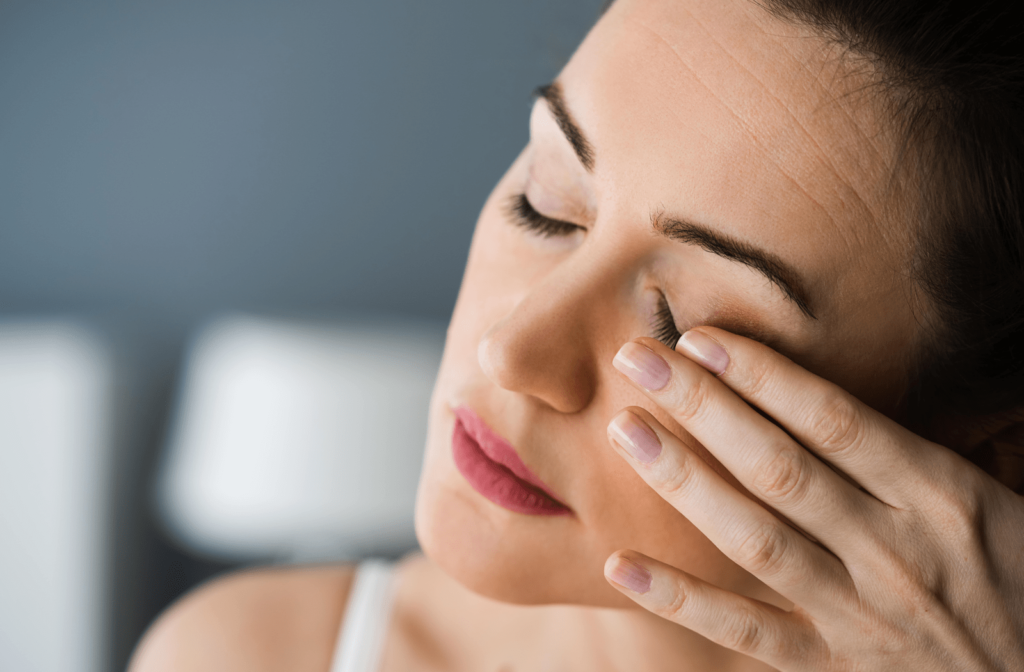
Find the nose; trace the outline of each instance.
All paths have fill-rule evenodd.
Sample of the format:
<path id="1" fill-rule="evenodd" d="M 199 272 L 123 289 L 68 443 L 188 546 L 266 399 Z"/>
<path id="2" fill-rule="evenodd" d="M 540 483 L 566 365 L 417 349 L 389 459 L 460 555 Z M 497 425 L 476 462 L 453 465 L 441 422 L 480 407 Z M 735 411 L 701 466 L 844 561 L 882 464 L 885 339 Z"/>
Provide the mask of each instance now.
<path id="1" fill-rule="evenodd" d="M 596 377 L 592 335 L 586 321 L 587 308 L 597 288 L 577 285 L 575 291 L 565 286 L 553 286 L 556 282 L 547 282 L 535 287 L 485 333 L 478 346 L 478 360 L 486 376 L 501 388 L 531 396 L 558 412 L 569 414 L 584 410 L 594 396 Z"/>

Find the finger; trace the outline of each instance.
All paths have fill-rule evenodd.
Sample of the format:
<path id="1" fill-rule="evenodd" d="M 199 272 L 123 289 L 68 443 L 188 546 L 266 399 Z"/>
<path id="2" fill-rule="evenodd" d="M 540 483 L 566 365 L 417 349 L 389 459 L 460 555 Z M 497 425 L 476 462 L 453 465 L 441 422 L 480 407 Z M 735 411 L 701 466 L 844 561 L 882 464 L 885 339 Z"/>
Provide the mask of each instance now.
<path id="1" fill-rule="evenodd" d="M 754 495 L 830 548 L 841 557 L 858 544 L 862 536 L 850 531 L 865 531 L 888 513 L 884 506 L 849 483 L 797 443 L 784 431 L 756 411 L 707 370 L 651 338 L 623 345 L 616 357 L 614 365 L 638 382 L 651 399 L 661 407 L 713 455 Z M 640 371 L 661 372 L 653 390 L 645 384 Z"/>
<path id="2" fill-rule="evenodd" d="M 837 603 L 854 595 L 853 583 L 841 562 L 833 555 L 801 534 L 731 485 L 692 450 L 641 409 L 623 411 L 609 424 L 609 436 L 614 447 L 652 488 L 691 522 L 725 555 L 783 596 L 813 613 L 831 613 Z"/>
<path id="3" fill-rule="evenodd" d="M 821 657 L 820 637 L 811 622 L 797 613 L 787 612 L 774 606 L 721 589 L 682 571 L 631 551 L 620 551 L 607 558 L 604 571 L 606 579 L 621 592 L 652 613 L 683 626 L 722 646 L 762 661 L 778 669 L 791 670 L 818 669 L 817 662 Z"/>
<path id="4" fill-rule="evenodd" d="M 765 412 L 804 446 L 848 475 L 867 490 L 884 501 L 890 501 L 904 491 L 909 475 L 923 475 L 921 466 L 941 448 L 924 440 L 858 400 L 837 386 L 811 373 L 761 343 L 710 327 L 701 327 L 687 332 L 680 340 L 677 350 L 707 368 L 745 400 Z"/>

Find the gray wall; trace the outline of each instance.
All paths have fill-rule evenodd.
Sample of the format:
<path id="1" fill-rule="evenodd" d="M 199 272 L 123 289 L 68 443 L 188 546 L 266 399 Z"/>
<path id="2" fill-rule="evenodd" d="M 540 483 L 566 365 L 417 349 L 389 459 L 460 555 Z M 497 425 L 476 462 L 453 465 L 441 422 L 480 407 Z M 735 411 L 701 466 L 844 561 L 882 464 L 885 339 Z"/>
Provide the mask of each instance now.
<path id="1" fill-rule="evenodd" d="M 531 89 L 553 77 L 597 15 L 601 0 L 442 0 L 178 0 L 142 1 L 0 0 L 0 316 L 59 313 L 84 316 L 108 332 L 119 364 L 120 422 L 114 492 L 116 541 L 109 654 L 117 670 L 147 621 L 178 593 L 223 567 L 201 561 L 168 544 L 154 525 L 147 505 L 152 466 L 163 437 L 184 340 L 200 322 L 219 312 L 236 310 L 332 316 L 371 313 L 446 319 L 453 305 L 475 217 L 487 193 L 526 140 Z"/>
<path id="2" fill-rule="evenodd" d="M 454 300 L 473 221 L 486 193 L 525 141 L 530 90 L 553 76 L 597 14 L 598 0 L 443 1 L 317 0 L 165 0 L 161 2 L 6 0 L 0 4 L 0 311 L 89 311 L 181 326 L 221 309 L 352 310 L 446 317 Z"/>

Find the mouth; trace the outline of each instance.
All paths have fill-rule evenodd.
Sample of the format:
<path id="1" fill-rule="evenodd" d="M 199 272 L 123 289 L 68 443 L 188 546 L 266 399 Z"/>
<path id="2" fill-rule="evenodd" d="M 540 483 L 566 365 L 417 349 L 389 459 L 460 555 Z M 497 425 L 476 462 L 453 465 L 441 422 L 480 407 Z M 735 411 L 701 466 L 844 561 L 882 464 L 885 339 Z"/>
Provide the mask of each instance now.
<path id="1" fill-rule="evenodd" d="M 491 502 L 514 512 L 529 515 L 571 515 L 572 511 L 558 500 L 550 490 L 522 461 L 511 444 L 491 430 L 476 413 L 466 406 L 454 408 L 455 424 L 452 440 L 453 457 L 457 469 L 476 491 Z"/>

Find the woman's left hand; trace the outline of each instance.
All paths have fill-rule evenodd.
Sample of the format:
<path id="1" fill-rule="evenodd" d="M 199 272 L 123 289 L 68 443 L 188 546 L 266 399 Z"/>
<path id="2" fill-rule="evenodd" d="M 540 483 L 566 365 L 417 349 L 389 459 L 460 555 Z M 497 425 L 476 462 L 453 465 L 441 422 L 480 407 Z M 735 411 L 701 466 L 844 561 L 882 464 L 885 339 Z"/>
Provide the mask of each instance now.
<path id="1" fill-rule="evenodd" d="M 623 411 L 608 426 L 611 441 L 644 480 L 707 536 L 723 553 L 796 606 L 788 611 L 723 589 L 633 551 L 618 551 L 606 561 L 605 576 L 622 592 L 648 610 L 699 633 L 713 641 L 785 671 L 876 670 L 1024 670 L 1024 500 L 949 449 L 923 439 L 763 345 L 718 329 L 701 327 L 684 335 L 677 353 L 651 338 L 624 345 L 614 364 L 715 457 L 770 511 L 730 484 L 682 441 L 640 408 Z"/>

